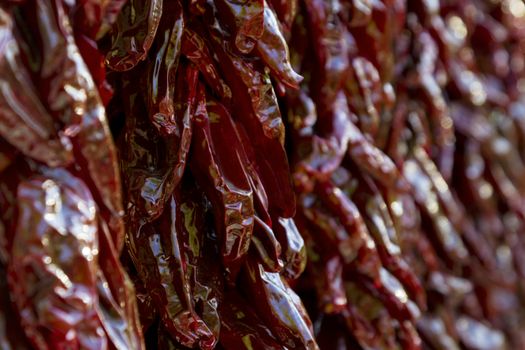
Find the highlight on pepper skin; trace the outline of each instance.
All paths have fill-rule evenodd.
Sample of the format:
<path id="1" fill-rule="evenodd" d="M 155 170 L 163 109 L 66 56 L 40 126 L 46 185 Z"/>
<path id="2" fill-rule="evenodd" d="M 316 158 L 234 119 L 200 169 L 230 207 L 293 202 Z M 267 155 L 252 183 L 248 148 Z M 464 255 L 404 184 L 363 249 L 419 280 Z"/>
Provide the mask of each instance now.
<path id="1" fill-rule="evenodd" d="M 168 349 L 236 350 L 297 349 L 440 349 L 505 350 L 525 348 L 525 14 L 524 0 L 243 0 L 7 0 L 0 2 L 0 348 L 32 350 L 73 349 L 161 350 Z"/>

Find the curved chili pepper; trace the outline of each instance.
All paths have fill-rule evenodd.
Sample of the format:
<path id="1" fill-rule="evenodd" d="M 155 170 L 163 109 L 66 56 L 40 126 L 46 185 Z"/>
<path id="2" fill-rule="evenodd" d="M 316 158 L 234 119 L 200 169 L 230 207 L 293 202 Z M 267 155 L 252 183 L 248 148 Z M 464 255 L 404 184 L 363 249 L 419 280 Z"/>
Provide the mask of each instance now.
<path id="1" fill-rule="evenodd" d="M 443 178 L 442 178 L 435 165 L 430 161 L 425 153 L 416 150 L 415 155 L 419 162 L 431 181 L 436 194 L 443 209 L 450 221 L 462 234 L 465 243 L 475 256 L 483 262 L 490 265 L 491 259 L 488 245 L 483 240 L 479 238 L 477 232 L 475 232 L 471 222 L 466 217 L 465 210 L 456 197 L 452 194 Z"/>
<path id="2" fill-rule="evenodd" d="M 256 216 L 254 218 L 254 231 L 251 238 L 254 249 L 255 247 L 254 254 L 256 251 L 256 260 L 269 272 L 280 272 L 283 267 L 283 263 L 280 258 L 281 254 L 281 246 L 272 230 L 269 226 Z"/>
<path id="3" fill-rule="evenodd" d="M 372 63 L 361 57 L 357 57 L 352 60 L 352 65 L 353 71 L 357 79 L 357 86 L 359 93 L 359 98 L 351 98 L 354 108 L 359 111 L 360 129 L 366 134 L 376 138 L 379 127 L 379 114 L 381 110 L 380 102 L 384 102 L 382 86 L 378 72 Z M 351 87 L 347 83 L 346 90 L 351 91 Z M 356 100 L 361 102 L 364 105 L 356 105 Z M 348 97 L 352 95 L 347 92 Z"/>
<path id="4" fill-rule="evenodd" d="M 359 248 L 363 243 L 359 235 L 354 236 L 350 233 L 346 231 L 344 226 L 339 221 L 336 216 L 321 206 L 321 202 L 315 196 L 307 196 L 299 199 L 301 211 L 297 216 L 300 221 L 307 220 L 309 226 L 322 234 L 311 237 L 321 249 L 326 252 L 336 251 L 345 261 L 350 262 L 357 258 Z M 306 228 L 301 228 L 302 235 L 306 237 Z M 316 203 L 315 207 L 312 203 Z"/>
<path id="5" fill-rule="evenodd" d="M 313 42 L 317 63 L 321 68 L 314 71 L 314 75 L 310 85 L 312 91 L 317 99 L 317 103 L 322 106 L 330 106 L 336 97 L 339 89 L 341 87 L 349 73 L 349 56 L 352 44 L 347 30 L 342 24 L 338 15 L 342 8 L 335 2 L 327 2 L 316 0 L 307 0 L 305 4 L 309 25 L 311 29 L 310 38 Z"/>
<path id="6" fill-rule="evenodd" d="M 258 173 L 267 193 L 271 210 L 275 211 L 282 217 L 292 217 L 295 210 L 295 198 L 293 193 L 286 154 L 283 147 L 284 141 L 284 128 L 274 90 L 267 75 L 262 73 L 258 66 L 257 62 L 249 62 L 231 52 L 222 37 L 223 33 L 219 24 L 215 23 L 210 33 L 214 50 L 222 64 L 221 70 L 234 95 L 240 97 L 233 102 L 234 113 L 233 117 L 241 123 L 248 134 L 246 139 L 251 141 L 252 146 L 256 149 L 255 156 Z M 272 153 L 271 161 L 264 156 Z"/>
<path id="7" fill-rule="evenodd" d="M 326 181 L 331 175 L 341 164 L 346 154 L 350 137 L 351 119 L 351 114 L 348 108 L 346 96 L 340 91 L 337 96 L 332 106 L 327 110 L 319 111 L 318 114 L 319 121 L 318 134 L 311 137 L 306 137 L 307 130 L 298 131 L 299 134 L 297 142 L 310 143 L 311 153 L 307 156 L 302 154 L 302 158 L 296 165 L 294 177 L 305 176 L 322 181 Z M 299 102 L 297 113 L 306 113 L 303 118 L 314 118 L 314 111 L 310 111 L 309 100 L 301 96 L 300 98 L 305 100 Z M 307 191 L 312 191 L 314 183 L 303 183 L 300 184 Z"/>
<path id="8" fill-rule="evenodd" d="M 362 217 L 354 203 L 338 188 L 329 182 L 318 184 L 318 189 L 321 201 L 336 214 L 347 233 L 355 242 L 355 249 L 359 263 L 358 267 L 361 272 L 374 280 L 378 278 L 380 264 L 375 244 L 369 234 L 368 230 L 363 221 Z M 352 262 L 347 260 L 346 263 Z"/>
<path id="9" fill-rule="evenodd" d="M 327 259 L 327 261 L 320 261 L 314 265 L 319 265 L 319 267 L 313 269 L 313 277 L 317 290 L 319 307 L 325 314 L 342 313 L 349 307 L 344 285 L 343 272 L 343 260 L 338 256 L 334 256 Z"/>
<path id="10" fill-rule="evenodd" d="M 38 88 L 42 97 L 42 102 L 62 131 L 70 140 L 77 165 L 84 170 L 79 175 L 93 191 L 94 197 L 98 201 L 102 217 L 108 222 L 118 251 L 122 248 L 124 232 L 122 217 L 123 210 L 122 206 L 121 187 L 115 149 L 107 123 L 105 112 L 92 78 L 75 44 L 70 18 L 63 18 L 64 4 L 55 4 L 49 0 L 40 0 L 34 7 L 24 6 L 21 11 L 29 18 L 33 17 L 42 30 L 31 32 L 37 45 L 31 47 L 30 52 L 36 52 L 36 56 L 41 58 L 40 65 L 35 66 L 34 74 L 39 80 Z M 99 172 L 102 167 L 105 172 Z"/>
<path id="11" fill-rule="evenodd" d="M 231 275 L 232 279 L 236 276 L 248 250 L 254 223 L 254 211 L 252 191 L 241 159 L 242 153 L 241 146 L 234 133 L 233 124 L 227 111 L 223 106 L 212 101 L 207 102 L 201 85 L 198 95 L 198 104 L 195 116 L 195 130 L 193 144 L 193 156 L 190 163 L 192 172 L 200 186 L 204 188 L 207 195 L 214 204 L 216 213 L 215 218 L 217 230 L 221 238 L 221 250 L 224 266 Z M 220 147 L 228 143 L 233 146 L 231 150 L 232 154 L 219 151 Z"/>
<path id="12" fill-rule="evenodd" d="M 264 31 L 260 39 L 257 40 L 256 47 L 260 56 L 278 80 L 287 86 L 294 88 L 298 88 L 299 83 L 302 81 L 302 77 L 295 72 L 291 66 L 289 58 L 288 47 L 279 28 L 275 14 L 264 0 Z"/>
<path id="13" fill-rule="evenodd" d="M 111 48 L 106 56 L 106 64 L 112 69 L 118 71 L 128 71 L 137 65 L 141 60 L 145 59 L 148 52 L 151 46 L 161 19 L 163 4 L 163 0 L 150 0 L 146 1 L 130 0 L 124 4 L 113 27 L 112 44 Z"/>
<path id="14" fill-rule="evenodd" d="M 211 215 L 211 209 L 203 195 L 191 185 L 184 186 L 188 191 L 183 191 L 178 213 L 181 217 L 180 222 L 184 222 L 184 227 L 181 231 L 183 235 L 182 244 L 185 248 L 187 259 L 187 268 L 190 281 L 194 280 L 192 291 L 196 310 L 216 340 L 220 340 L 222 325 L 219 309 L 222 299 L 225 281 L 222 271 L 222 267 L 215 262 L 220 258 L 220 253 L 216 243 L 216 236 L 212 239 L 210 233 L 214 234 L 213 223 L 208 221 L 206 215 Z"/>
<path id="15" fill-rule="evenodd" d="M 430 37 L 428 33 L 422 32 L 418 37 L 418 41 L 422 53 L 417 69 L 421 87 L 425 95 L 424 101 L 427 106 L 429 106 L 433 132 L 435 136 L 435 144 L 438 149 L 435 153 L 439 155 L 438 162 L 441 173 L 448 179 L 450 178 L 453 164 L 454 138 L 453 122 L 448 112 L 443 93 L 435 77 L 436 63 L 438 51 L 435 44 Z"/>
<path id="16" fill-rule="evenodd" d="M 399 171 L 390 158 L 379 149 L 369 142 L 356 126 L 350 123 L 348 128 L 349 136 L 348 154 L 358 167 L 373 177 L 377 181 L 384 186 L 388 188 L 394 188 L 399 191 L 404 192 L 408 190 L 407 182 L 400 176 Z"/>
<path id="17" fill-rule="evenodd" d="M 15 38 L 12 32 L 13 28 L 12 15 L 0 7 L 0 14 L 2 21 L 0 39 L 0 82 L 2 87 L 0 94 L 0 133 L 4 139 L 26 155 L 51 166 L 64 166 L 72 161 L 72 145 L 68 137 L 54 128 L 52 116 L 46 110 L 38 95 L 37 89 L 32 83 L 30 69 L 23 64 L 23 53 L 20 48 L 20 41 Z"/>
<path id="18" fill-rule="evenodd" d="M 212 59 L 211 54 L 203 38 L 195 31 L 190 28 L 186 27 L 183 34 L 182 41 L 182 45 L 181 49 L 184 56 L 190 60 L 197 67 L 209 86 L 222 98 L 229 100 L 233 97 L 230 89 L 220 76 L 218 68 L 214 60 Z"/>
<path id="19" fill-rule="evenodd" d="M 360 188 L 367 189 L 358 192 L 352 196 L 363 214 L 368 228 L 376 244 L 379 256 L 381 259 L 383 266 L 399 280 L 407 290 L 412 298 L 422 307 L 425 303 L 425 298 L 421 284 L 417 277 L 412 273 L 407 264 L 401 256 L 401 250 L 399 242 L 398 234 L 394 229 L 392 219 L 387 209 L 386 204 L 371 180 L 364 177 L 359 183 Z M 375 194 L 374 196 L 369 192 L 370 198 L 366 194 L 367 190 Z"/>
<path id="20" fill-rule="evenodd" d="M 347 329 L 355 335 L 358 343 L 364 347 L 376 347 L 388 349 L 393 349 L 396 345 L 396 340 L 395 331 L 388 313 L 381 307 L 378 300 L 361 289 L 354 283 L 350 281 L 346 281 L 345 285 L 348 299 L 349 301 L 347 310 L 343 311 L 344 320 Z"/>
<path id="21" fill-rule="evenodd" d="M 99 299 L 99 314 L 101 318 L 102 324 L 113 346 L 117 349 L 121 350 L 133 348 L 134 349 L 145 349 L 143 335 L 139 319 L 139 312 L 136 301 L 135 291 L 131 281 L 122 266 L 119 260 L 119 253 L 113 243 L 112 238 L 107 226 L 103 221 L 99 225 L 99 258 L 98 262 L 100 270 L 97 275 L 97 287 Z"/>
<path id="22" fill-rule="evenodd" d="M 467 255 L 467 251 L 457 231 L 445 216 L 440 207 L 436 194 L 432 191 L 430 179 L 425 175 L 420 167 L 416 162 L 410 160 L 405 162 L 404 171 L 404 176 L 414 187 L 416 200 L 422 207 L 425 214 L 432 218 L 432 224 L 444 249 L 450 258 L 460 263 L 466 260 Z"/>
<path id="23" fill-rule="evenodd" d="M 234 39 L 234 43 L 236 47 L 240 52 L 245 54 L 251 52 L 254 48 L 256 43 L 262 36 L 265 28 L 264 23 L 264 0 L 250 0 L 240 3 L 234 0 L 213 0 L 219 10 L 218 15 L 227 23 L 235 26 L 236 32 Z"/>
<path id="24" fill-rule="evenodd" d="M 170 244 L 179 242 L 169 240 L 174 228 L 169 228 L 167 233 L 165 227 L 152 224 L 145 224 L 138 233 L 128 237 L 127 247 L 134 264 L 143 283 L 150 292 L 164 326 L 171 336 L 183 345 L 190 346 L 198 345 L 205 350 L 213 347 L 215 340 L 211 332 L 193 309 L 193 301 L 188 294 L 189 290 L 188 280 L 184 273 L 184 262 L 181 256 L 182 252 L 176 247 L 169 251 Z M 160 218 L 164 220 L 170 220 L 167 218 Z M 169 211 L 166 216 L 170 215 Z"/>
<path id="25" fill-rule="evenodd" d="M 82 347 L 88 349 L 99 349 L 108 346 L 108 340 L 102 329 L 102 323 L 95 306 L 98 302 L 97 291 L 97 260 L 99 252 L 96 207 L 87 187 L 79 180 L 66 171 L 57 169 L 44 176 L 34 176 L 19 184 L 17 194 L 19 213 L 17 227 L 8 267 L 10 292 L 16 296 L 15 301 L 25 331 L 33 346 L 38 349 L 52 349 L 62 347 Z M 27 255 L 27 249 L 31 250 L 33 254 Z"/>
<path id="26" fill-rule="evenodd" d="M 165 204 L 176 185 L 180 182 L 186 166 L 188 153 L 192 139 L 193 119 L 192 115 L 195 108 L 195 91 L 186 92 L 182 89 L 177 90 L 177 98 L 176 119 L 164 125 L 171 133 L 162 138 L 147 119 L 141 118 L 147 111 L 144 100 L 140 94 L 132 92 L 132 80 L 136 75 L 131 75 L 129 81 L 125 82 L 123 89 L 123 97 L 127 99 L 126 110 L 127 119 L 125 132 L 121 142 L 121 167 L 123 171 L 125 186 L 130 189 L 126 199 L 129 204 L 128 213 L 131 219 L 129 223 L 136 225 L 142 221 L 150 221 L 158 217 L 162 212 Z M 197 71 L 190 65 L 181 71 L 176 83 L 181 87 L 188 82 L 193 88 L 197 82 Z"/>
<path id="27" fill-rule="evenodd" d="M 276 220 L 272 220 L 273 224 L 272 228 L 282 248 L 282 258 L 284 262 L 283 273 L 287 279 L 296 279 L 304 271 L 306 264 L 306 248 L 302 237 L 293 219 L 285 218 L 279 218 Z"/>
<path id="28" fill-rule="evenodd" d="M 318 347 L 314 338 L 309 319 L 305 319 L 306 314 L 298 296 L 291 290 L 277 273 L 266 272 L 263 267 L 252 259 L 248 258 L 243 275 L 245 281 L 244 286 L 250 294 L 249 297 L 252 300 L 262 319 L 266 321 L 273 334 L 278 338 L 282 346 L 292 347 L 303 347 L 307 349 L 317 349 Z"/>
<path id="29" fill-rule="evenodd" d="M 397 287 L 396 285 L 391 286 L 388 280 L 388 273 L 385 269 L 381 268 L 379 278 L 377 282 L 374 282 L 370 277 L 363 275 L 358 272 L 356 273 L 347 268 L 344 274 L 350 275 L 362 289 L 381 302 L 391 316 L 401 322 L 413 320 L 413 315 L 407 304 L 407 298 L 406 294 L 399 284 Z"/>
<path id="30" fill-rule="evenodd" d="M 184 96 L 184 92 L 174 91 L 174 85 L 180 88 L 181 84 L 177 82 L 178 75 L 176 74 L 178 69 L 181 52 L 182 38 L 185 26 L 186 25 L 182 7 L 178 1 L 170 1 L 165 3 L 163 11 L 165 15 L 161 17 L 157 30 L 156 36 L 152 45 L 151 55 L 147 73 L 147 82 L 148 86 L 146 94 L 146 98 L 149 116 L 151 121 L 160 132 L 165 135 L 178 134 L 183 134 L 178 130 L 179 121 L 177 121 L 180 112 L 175 104 L 187 102 L 186 101 L 176 100 L 176 96 Z M 191 91 L 185 96 L 192 96 Z"/>

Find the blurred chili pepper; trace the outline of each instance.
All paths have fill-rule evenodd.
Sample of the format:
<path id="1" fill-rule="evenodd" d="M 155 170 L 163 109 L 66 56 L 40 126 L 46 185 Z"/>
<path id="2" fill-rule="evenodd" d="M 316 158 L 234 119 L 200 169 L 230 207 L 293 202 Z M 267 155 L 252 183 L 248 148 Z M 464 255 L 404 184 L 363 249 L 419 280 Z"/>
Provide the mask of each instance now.
<path id="1" fill-rule="evenodd" d="M 1 23 L 0 52 L 0 78 L 3 86 L 0 96 L 0 115 L 1 121 L 0 132 L 3 138 L 21 152 L 27 156 L 52 166 L 65 165 L 71 162 L 73 158 L 71 141 L 63 132 L 59 132 L 54 128 L 52 116 L 47 112 L 38 95 L 37 87 L 32 84 L 30 68 L 24 62 L 25 51 L 21 51 L 24 46 L 20 38 L 16 38 L 13 32 L 14 20 L 11 11 L 0 8 Z M 24 91 L 24 94 L 17 94 L 18 91 Z"/>
<path id="2" fill-rule="evenodd" d="M 523 231 L 525 216 L 525 158 L 524 87 L 525 8 L 518 1 L 334 0 L 329 1 L 233 0 L 129 0 L 11 0 L 0 3 L 0 278 L 8 281 L 0 302 L 0 345 L 6 348 L 20 348 L 212 349 L 349 348 L 412 349 L 517 349 L 525 347 Z M 118 138 L 118 153 L 111 138 Z"/>
<path id="3" fill-rule="evenodd" d="M 16 296 L 15 301 L 25 331 L 34 346 L 39 349 L 48 349 L 67 346 L 97 349 L 108 347 L 108 341 L 102 327 L 102 316 L 91 306 L 98 303 L 97 288 L 97 263 L 99 251 L 96 209 L 87 187 L 65 170 L 53 170 L 44 175 L 32 177 L 20 183 L 17 193 L 18 205 L 18 218 L 17 231 L 14 237 L 8 269 L 10 291 Z M 26 249 L 30 249 L 32 254 L 26 255 Z"/>

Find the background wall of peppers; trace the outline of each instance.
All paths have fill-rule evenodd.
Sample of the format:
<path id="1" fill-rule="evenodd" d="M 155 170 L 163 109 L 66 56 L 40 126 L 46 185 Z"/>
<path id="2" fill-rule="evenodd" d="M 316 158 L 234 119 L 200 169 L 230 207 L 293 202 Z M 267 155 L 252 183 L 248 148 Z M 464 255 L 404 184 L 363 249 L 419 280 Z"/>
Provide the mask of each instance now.
<path id="1" fill-rule="evenodd" d="M 513 349 L 525 348 L 524 280 L 525 274 L 525 5 L 522 0 L 65 0 L 2 0 L 0 12 L 0 348 L 5 349 Z"/>

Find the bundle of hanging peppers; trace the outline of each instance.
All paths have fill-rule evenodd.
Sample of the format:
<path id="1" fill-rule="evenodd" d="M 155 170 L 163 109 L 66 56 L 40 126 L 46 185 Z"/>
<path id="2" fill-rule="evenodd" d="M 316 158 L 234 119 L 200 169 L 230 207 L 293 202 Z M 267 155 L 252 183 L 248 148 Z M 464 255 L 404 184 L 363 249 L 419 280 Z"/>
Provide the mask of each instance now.
<path id="1" fill-rule="evenodd" d="M 0 2 L 0 348 L 8 350 L 131 349 L 463 349 L 492 350 L 525 348 L 525 4 L 518 0 L 4 0 Z"/>

